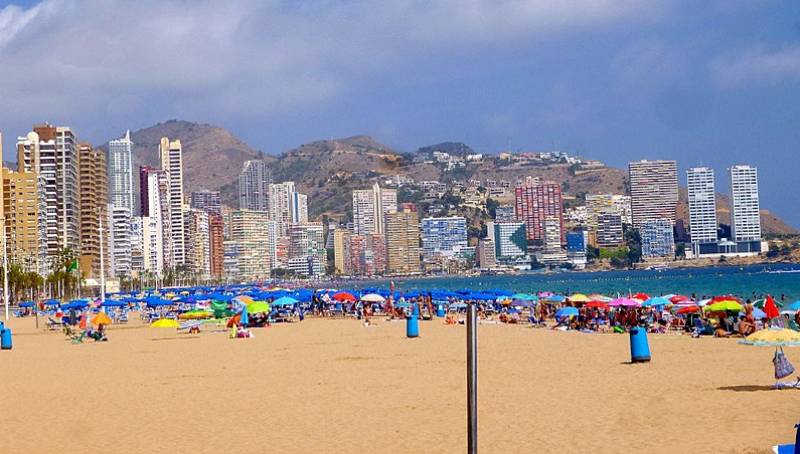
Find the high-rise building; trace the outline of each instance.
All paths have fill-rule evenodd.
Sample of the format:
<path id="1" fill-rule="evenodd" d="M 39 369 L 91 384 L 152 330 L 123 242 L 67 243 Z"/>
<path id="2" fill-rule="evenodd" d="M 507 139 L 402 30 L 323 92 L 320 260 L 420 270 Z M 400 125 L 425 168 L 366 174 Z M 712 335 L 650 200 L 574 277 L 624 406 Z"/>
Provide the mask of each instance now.
<path id="1" fill-rule="evenodd" d="M 691 243 L 706 243 L 718 241 L 717 229 L 716 198 L 714 170 L 706 167 L 696 167 L 687 170 L 689 221 Z"/>
<path id="2" fill-rule="evenodd" d="M 117 207 L 112 204 L 108 204 L 109 209 L 107 224 L 109 227 L 109 238 L 108 242 L 110 251 L 110 259 L 107 267 L 112 275 L 118 277 L 131 276 L 133 269 L 131 261 L 132 259 L 132 241 L 135 236 L 131 224 L 132 219 L 129 209 L 124 207 Z"/>
<path id="3" fill-rule="evenodd" d="M 275 221 L 270 221 L 268 213 L 262 211 L 242 210 L 234 210 L 232 214 L 231 238 L 238 243 L 238 260 L 239 278 L 254 279 L 264 279 L 269 278 L 273 266 L 271 258 L 273 254 L 270 243 L 270 238 L 275 236 Z"/>
<path id="4" fill-rule="evenodd" d="M 597 216 L 596 237 L 596 243 L 598 247 L 616 247 L 620 245 L 624 242 L 624 237 L 622 217 L 617 213 L 601 213 Z"/>
<path id="5" fill-rule="evenodd" d="M 244 209 L 258 211 L 269 211 L 270 203 L 270 190 L 269 188 L 272 183 L 272 176 L 267 162 L 262 160 L 248 160 L 244 164 L 238 180 L 239 198 L 239 205 L 240 209 Z"/>
<path id="6" fill-rule="evenodd" d="M 182 154 L 182 148 L 180 140 L 171 141 L 166 137 L 162 137 L 159 148 L 162 169 L 167 172 L 169 191 L 169 198 L 171 229 L 171 243 L 174 266 L 183 265 L 185 261 L 185 241 L 184 204 Z"/>
<path id="7" fill-rule="evenodd" d="M 387 246 L 387 269 L 388 273 L 406 275 L 420 273 L 420 227 L 418 213 L 413 205 L 407 204 L 402 207 L 400 211 L 387 213 L 385 226 Z"/>
<path id="8" fill-rule="evenodd" d="M 105 154 L 102 150 L 96 150 L 89 144 L 79 144 L 80 210 L 80 235 L 81 245 L 80 266 L 83 277 L 100 278 L 101 248 L 104 271 L 108 275 L 111 270 L 109 263 L 110 251 L 109 244 L 109 225 L 107 221 L 108 194 L 107 173 Z M 103 232 L 100 234 L 101 223 Z"/>
<path id="9" fill-rule="evenodd" d="M 146 219 L 139 216 L 132 216 L 130 219 L 130 228 L 129 232 L 130 250 L 131 252 L 129 257 L 130 263 L 130 275 L 141 275 L 141 273 L 145 271 L 144 262 L 144 236 L 143 221 Z M 112 258 L 114 261 L 116 270 L 116 258 Z M 120 276 L 126 275 L 126 273 L 122 273 L 117 275 Z"/>
<path id="10" fill-rule="evenodd" d="M 221 215 L 209 214 L 209 251 L 210 269 L 211 277 L 218 279 L 222 277 L 224 272 L 224 252 L 223 229 L 224 231 L 223 219 Z"/>
<path id="11" fill-rule="evenodd" d="M 190 196 L 190 207 L 193 209 L 198 209 L 204 211 L 210 215 L 221 215 L 221 199 L 219 191 L 201 190 L 192 192 Z"/>
<path id="12" fill-rule="evenodd" d="M 496 266 L 496 256 L 495 245 L 492 239 L 487 238 L 485 239 L 480 239 L 478 245 L 476 252 L 476 257 L 479 268 L 486 269 Z"/>
<path id="13" fill-rule="evenodd" d="M 499 223 L 504 222 L 516 222 L 515 205 L 500 205 L 496 207 L 494 220 Z"/>
<path id="14" fill-rule="evenodd" d="M 133 154 L 132 150 L 133 144 L 130 137 L 130 131 L 126 131 L 125 135 L 121 138 L 110 141 L 108 145 L 108 181 L 109 203 L 117 208 L 126 208 L 132 217 L 135 213 L 134 175 L 133 173 Z"/>
<path id="15" fill-rule="evenodd" d="M 421 224 L 422 246 L 423 255 L 427 259 L 438 257 L 451 258 L 468 247 L 468 242 L 466 220 L 464 217 L 429 217 L 422 220 Z"/>
<path id="16" fill-rule="evenodd" d="M 42 258 L 40 253 L 41 239 L 39 233 L 39 210 L 38 177 L 34 172 L 15 172 L 3 166 L 2 173 L 2 217 L 5 222 L 5 230 L 8 260 L 20 266 L 26 271 L 41 272 L 40 266 Z M 2 155 L 2 147 L 0 143 L 0 155 Z"/>
<path id="17" fill-rule="evenodd" d="M 526 224 L 528 242 L 543 243 L 545 240 L 544 222 L 546 218 L 557 218 L 560 223 L 560 230 L 563 231 L 563 208 L 561 186 L 557 183 L 551 181 L 539 182 L 533 180 L 515 188 L 515 210 L 517 220 Z"/>
<path id="18" fill-rule="evenodd" d="M 527 253 L 527 236 L 525 224 L 521 222 L 489 222 L 487 225 L 487 236 L 492 242 L 495 248 L 495 258 L 500 260 L 513 259 L 524 257 Z"/>
<path id="19" fill-rule="evenodd" d="M 322 223 L 314 222 L 313 223 L 293 224 L 289 227 L 289 251 L 288 263 L 289 269 L 302 276 L 311 277 L 316 277 L 324 275 L 327 263 L 327 253 L 325 248 L 324 233 L 324 227 Z"/>
<path id="20" fill-rule="evenodd" d="M 143 269 L 161 276 L 168 269 L 176 266 L 174 259 L 172 224 L 173 217 L 170 212 L 172 208 L 169 177 L 167 171 L 142 166 L 140 169 L 141 189 L 142 236 L 143 264 Z"/>
<path id="21" fill-rule="evenodd" d="M 678 191 L 677 166 L 676 161 L 650 161 L 644 160 L 629 163 L 629 173 L 631 200 L 632 223 L 635 228 L 640 228 L 644 222 L 654 220 L 666 219 L 673 225 L 677 214 Z"/>
<path id="22" fill-rule="evenodd" d="M 269 185 L 270 191 L 269 195 L 270 205 L 270 218 L 278 223 L 279 236 L 287 236 L 290 224 L 302 224 L 308 222 L 308 215 L 307 196 L 296 191 L 294 182 L 284 182 Z"/>
<path id="23" fill-rule="evenodd" d="M 675 253 L 673 230 L 673 222 L 667 219 L 645 221 L 640 228 L 642 251 L 642 257 L 647 258 L 673 258 Z"/>
<path id="24" fill-rule="evenodd" d="M 338 275 L 342 275 L 346 274 L 345 263 L 345 245 L 350 233 L 346 230 L 342 228 L 337 228 L 333 233 L 333 241 L 335 272 Z"/>
<path id="25" fill-rule="evenodd" d="M 356 234 L 365 235 L 376 233 L 381 234 L 385 233 L 385 216 L 391 212 L 397 211 L 397 193 L 395 189 L 385 189 L 380 187 L 376 182 L 370 190 L 353 190 L 353 229 Z"/>
<path id="26" fill-rule="evenodd" d="M 203 210 L 195 209 L 191 209 L 185 212 L 185 225 L 187 230 L 186 239 L 186 267 L 199 278 L 204 279 L 208 278 L 211 273 L 210 238 L 210 229 L 209 214 Z"/>
<path id="27" fill-rule="evenodd" d="M 730 168 L 731 206 L 731 227 L 734 242 L 751 242 L 760 241 L 762 236 L 760 217 L 760 205 L 757 168 L 747 165 L 737 165 Z"/>
<path id="28" fill-rule="evenodd" d="M 77 256 L 80 252 L 79 197 L 78 152 L 75 135 L 69 127 L 57 127 L 47 124 L 34 126 L 32 133 L 18 139 L 17 145 L 18 161 L 18 170 L 25 172 L 35 172 L 40 176 L 39 189 L 42 209 L 43 233 L 46 246 L 46 255 L 51 258 L 56 257 L 61 248 L 70 248 Z"/>

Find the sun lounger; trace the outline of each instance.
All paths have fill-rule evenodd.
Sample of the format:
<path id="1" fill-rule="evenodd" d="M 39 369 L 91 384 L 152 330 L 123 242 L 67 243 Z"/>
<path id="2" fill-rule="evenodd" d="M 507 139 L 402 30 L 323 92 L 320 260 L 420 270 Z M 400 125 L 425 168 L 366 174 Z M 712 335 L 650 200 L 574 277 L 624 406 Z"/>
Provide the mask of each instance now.
<path id="1" fill-rule="evenodd" d="M 46 323 L 47 329 L 53 331 L 61 329 L 64 325 L 63 323 L 55 320 L 49 317 Z"/>
<path id="2" fill-rule="evenodd" d="M 83 342 L 83 341 L 86 335 L 86 331 L 82 331 L 79 336 L 74 336 L 71 338 L 71 342 L 74 344 L 84 343 Z"/>

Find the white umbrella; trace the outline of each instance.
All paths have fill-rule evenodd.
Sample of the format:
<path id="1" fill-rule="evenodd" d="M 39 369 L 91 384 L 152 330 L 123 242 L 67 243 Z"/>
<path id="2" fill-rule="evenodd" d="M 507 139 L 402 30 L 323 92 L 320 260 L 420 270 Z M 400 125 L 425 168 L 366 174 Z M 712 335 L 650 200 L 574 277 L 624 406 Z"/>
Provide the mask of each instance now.
<path id="1" fill-rule="evenodd" d="M 380 295 L 372 293 L 373 294 L 368 294 L 361 297 L 360 300 L 365 302 L 376 303 L 381 303 L 385 302 L 385 298 Z"/>

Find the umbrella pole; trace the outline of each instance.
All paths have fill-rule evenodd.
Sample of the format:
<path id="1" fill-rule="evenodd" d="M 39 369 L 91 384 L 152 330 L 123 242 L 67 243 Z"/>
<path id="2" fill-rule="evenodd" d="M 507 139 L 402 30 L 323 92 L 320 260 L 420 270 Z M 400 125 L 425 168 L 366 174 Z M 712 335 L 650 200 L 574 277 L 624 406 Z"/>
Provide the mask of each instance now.
<path id="1" fill-rule="evenodd" d="M 475 304 L 468 304 L 467 327 L 467 397 L 468 403 L 467 407 L 468 413 L 468 454 L 477 454 L 477 314 Z"/>

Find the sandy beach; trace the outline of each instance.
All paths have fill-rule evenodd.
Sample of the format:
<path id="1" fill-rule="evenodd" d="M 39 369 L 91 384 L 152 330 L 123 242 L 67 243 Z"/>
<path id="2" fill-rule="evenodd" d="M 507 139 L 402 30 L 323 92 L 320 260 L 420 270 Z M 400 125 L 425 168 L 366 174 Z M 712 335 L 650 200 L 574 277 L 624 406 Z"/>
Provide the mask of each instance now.
<path id="1" fill-rule="evenodd" d="M 0 381 L 4 389 L 0 417 L 0 453 L 93 452 L 353 452 L 444 453 L 465 451 L 465 327 L 444 325 L 440 320 L 421 323 L 421 338 L 405 339 L 404 322 L 381 322 L 367 328 L 354 320 L 315 319 L 254 330 L 256 338 L 230 340 L 225 333 L 176 334 L 175 330 L 150 328 L 137 323 L 109 328 L 110 342 L 73 345 L 59 332 L 36 331 L 33 318 L 10 320 L 14 335 L 14 350 L 0 352 Z M 717 453 L 768 452 L 769 445 L 793 441 L 800 405 L 800 390 L 772 391 L 772 349 L 738 345 L 734 339 L 693 339 L 687 336 L 651 335 L 652 363 L 630 365 L 628 336 L 566 333 L 520 326 L 482 325 L 479 330 L 479 447 L 481 452 Z M 790 361 L 800 364 L 800 349 L 786 349 Z"/>

